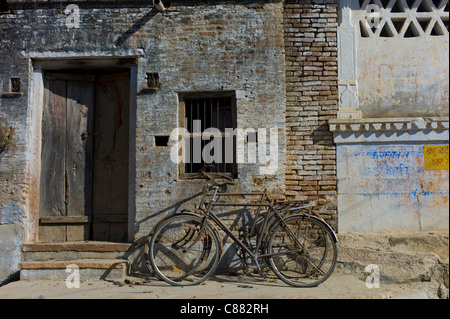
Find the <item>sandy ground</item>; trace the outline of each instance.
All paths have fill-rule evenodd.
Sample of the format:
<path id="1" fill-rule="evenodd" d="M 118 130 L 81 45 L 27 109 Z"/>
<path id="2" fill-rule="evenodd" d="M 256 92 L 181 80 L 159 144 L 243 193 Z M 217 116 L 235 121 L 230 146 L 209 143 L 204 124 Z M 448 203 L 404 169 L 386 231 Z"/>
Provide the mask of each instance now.
<path id="1" fill-rule="evenodd" d="M 256 275 L 244 276 L 217 276 L 212 278 L 200 285 L 189 287 L 175 287 L 154 279 L 132 277 L 124 281 L 88 280 L 80 282 L 80 288 L 68 288 L 64 280 L 48 280 L 16 281 L 0 287 L 0 299 L 191 299 L 301 299 L 427 299 L 427 286 L 418 284 L 380 284 L 379 288 L 368 288 L 365 282 L 351 275 L 340 275 L 336 274 L 317 287 L 311 288 L 296 288 L 288 286 L 279 280 L 274 278 L 264 279 Z"/>

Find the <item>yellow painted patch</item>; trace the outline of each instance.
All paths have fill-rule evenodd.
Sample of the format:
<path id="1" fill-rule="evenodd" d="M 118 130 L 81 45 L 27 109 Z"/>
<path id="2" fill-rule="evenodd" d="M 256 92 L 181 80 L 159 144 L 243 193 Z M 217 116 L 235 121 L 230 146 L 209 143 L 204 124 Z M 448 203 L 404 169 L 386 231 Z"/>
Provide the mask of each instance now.
<path id="1" fill-rule="evenodd" d="M 449 169 L 449 145 L 425 145 L 424 148 L 424 152 L 425 170 L 440 170 Z"/>

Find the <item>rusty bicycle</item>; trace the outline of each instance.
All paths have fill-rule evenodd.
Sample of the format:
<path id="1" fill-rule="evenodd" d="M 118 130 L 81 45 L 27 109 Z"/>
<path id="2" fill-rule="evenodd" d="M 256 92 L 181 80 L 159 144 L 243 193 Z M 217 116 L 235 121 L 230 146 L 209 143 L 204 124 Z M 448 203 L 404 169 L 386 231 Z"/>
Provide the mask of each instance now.
<path id="1" fill-rule="evenodd" d="M 331 226 L 314 210 L 314 204 L 301 201 L 282 201 L 269 199 L 266 189 L 262 192 L 236 193 L 227 192 L 222 189 L 234 183 L 230 177 L 215 173 L 208 173 L 201 169 L 200 173 L 207 181 L 200 203 L 196 211 L 182 211 L 162 219 L 152 230 L 145 247 L 145 254 L 149 266 L 158 277 L 171 285 L 180 286 L 198 285 L 213 275 L 220 261 L 223 249 L 221 230 L 240 248 L 243 259 L 250 259 L 257 267 L 260 274 L 265 278 L 261 265 L 264 260 L 279 279 L 294 287 L 309 287 L 316 286 L 325 281 L 332 273 L 336 265 L 337 255 L 337 237 Z M 221 206 L 229 206 L 256 207 L 257 211 L 250 226 L 237 237 L 212 210 Z M 223 197 L 261 196 L 257 201 L 239 203 L 222 201 Z"/>

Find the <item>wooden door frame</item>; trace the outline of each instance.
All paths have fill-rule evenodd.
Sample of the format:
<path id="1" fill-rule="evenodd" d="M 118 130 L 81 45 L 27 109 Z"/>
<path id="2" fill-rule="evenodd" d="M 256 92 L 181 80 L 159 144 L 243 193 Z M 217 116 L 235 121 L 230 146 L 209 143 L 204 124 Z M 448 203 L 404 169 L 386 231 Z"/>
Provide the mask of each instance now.
<path id="1" fill-rule="evenodd" d="M 134 241 L 135 207 L 136 150 L 136 128 L 137 84 L 138 56 L 81 56 L 74 58 L 56 56 L 52 57 L 47 53 L 44 57 L 40 56 L 34 57 L 30 56 L 29 64 L 30 74 L 28 93 L 29 98 L 28 117 L 27 138 L 28 158 L 29 189 L 28 192 L 28 214 L 26 214 L 25 233 L 25 243 L 34 243 L 39 241 L 39 215 L 41 160 L 42 140 L 42 120 L 44 104 L 44 73 L 53 70 L 66 70 L 79 68 L 89 72 L 89 69 L 99 69 L 115 67 L 120 67 L 130 72 L 130 101 L 129 150 L 128 216 L 128 242 Z"/>

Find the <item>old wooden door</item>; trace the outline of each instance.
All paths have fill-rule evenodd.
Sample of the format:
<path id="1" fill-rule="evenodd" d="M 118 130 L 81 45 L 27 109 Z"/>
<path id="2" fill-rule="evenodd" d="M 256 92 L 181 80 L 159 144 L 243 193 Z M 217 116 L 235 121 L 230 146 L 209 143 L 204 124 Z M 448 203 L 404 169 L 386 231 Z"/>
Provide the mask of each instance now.
<path id="1" fill-rule="evenodd" d="M 92 150 L 93 144 L 89 134 L 92 130 L 93 118 L 95 79 L 94 75 L 47 73 L 44 80 L 44 104 L 42 126 L 42 145 L 41 164 L 39 240 L 48 242 L 75 241 L 89 239 L 89 223 L 91 215 L 92 201 Z"/>
<path id="2" fill-rule="evenodd" d="M 129 73 L 125 72 L 98 76 L 96 83 L 94 138 L 94 164 L 93 197 L 93 240 L 127 241 L 128 227 L 128 208 L 129 144 L 129 112 L 130 86 Z"/>

